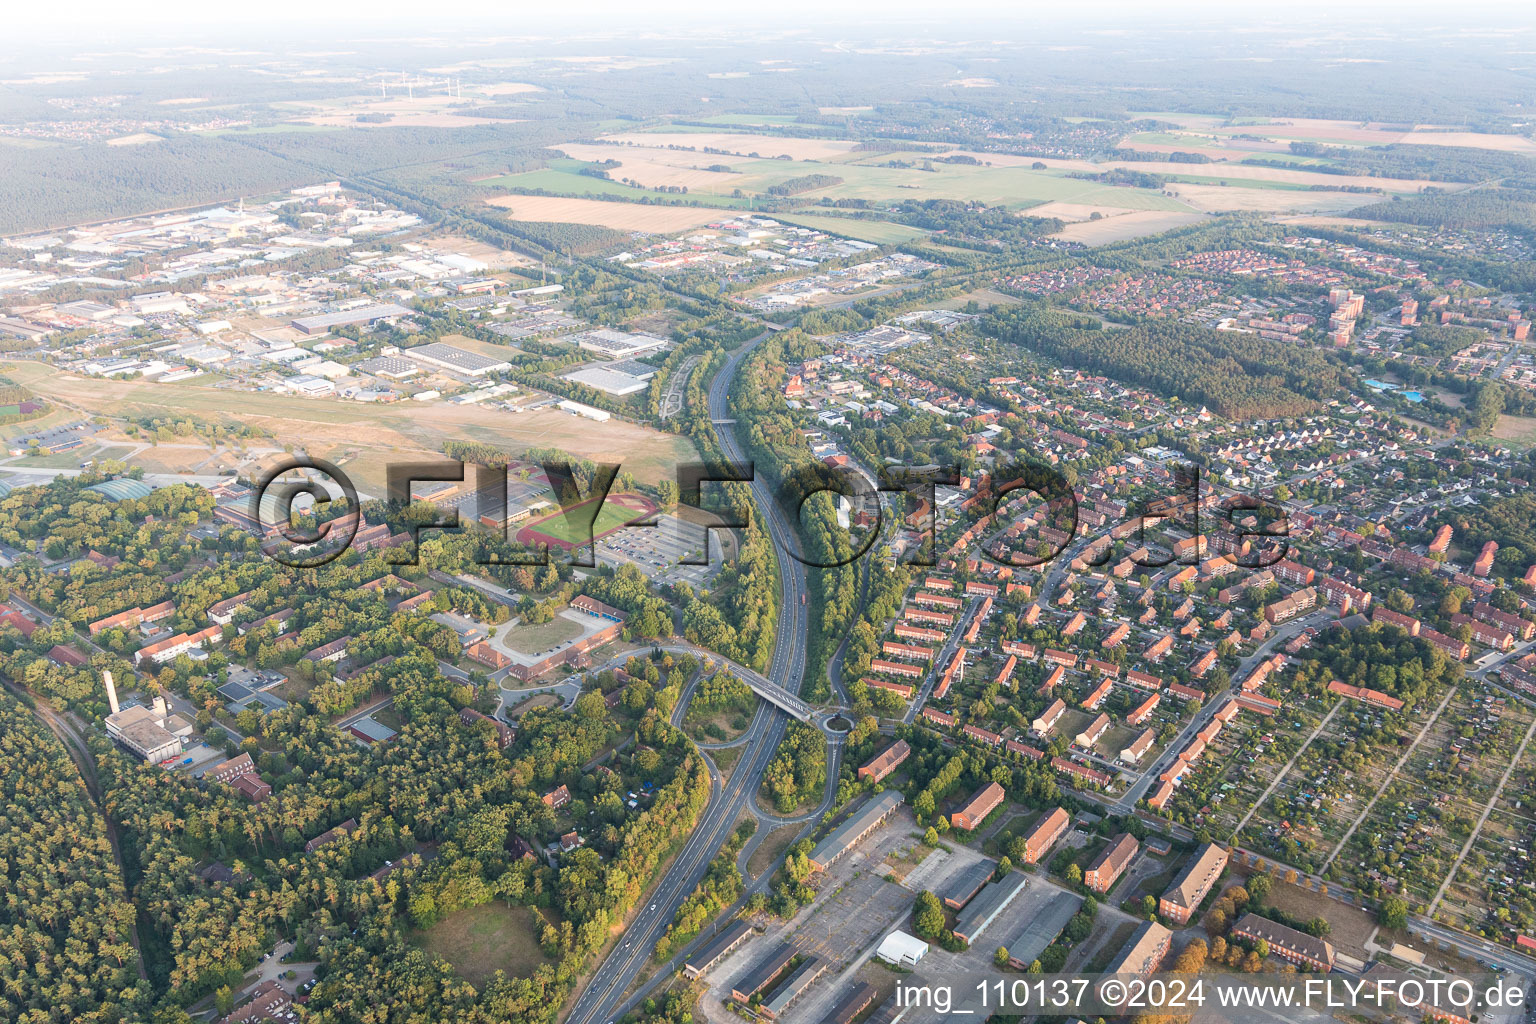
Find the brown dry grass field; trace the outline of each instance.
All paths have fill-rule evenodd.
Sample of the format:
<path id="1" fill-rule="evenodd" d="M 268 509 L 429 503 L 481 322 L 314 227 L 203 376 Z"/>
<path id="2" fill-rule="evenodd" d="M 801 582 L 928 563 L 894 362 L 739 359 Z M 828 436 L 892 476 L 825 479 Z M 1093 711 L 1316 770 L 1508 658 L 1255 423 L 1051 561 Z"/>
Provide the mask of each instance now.
<path id="1" fill-rule="evenodd" d="M 674 477 L 677 463 L 697 457 L 692 444 L 684 438 L 618 420 L 597 423 L 550 408 L 516 414 L 469 405 L 405 402 L 377 405 L 236 390 L 188 382 L 171 385 L 86 378 L 35 362 L 5 361 L 5 373 L 44 397 L 81 415 L 170 417 L 187 414 L 210 420 L 238 421 L 268 430 L 280 441 L 302 446 L 316 455 L 344 445 L 360 452 L 359 459 L 372 452 L 382 485 L 382 467 L 392 456 L 440 453 L 446 440 L 479 441 L 514 453 L 532 447 L 549 447 L 594 460 L 619 463 L 643 483 Z"/>
<path id="2" fill-rule="evenodd" d="M 618 160 L 622 165 L 610 171 L 610 176 L 616 179 L 629 178 L 648 188 L 667 186 L 685 186 L 691 189 L 732 188 L 740 176 L 732 173 L 708 170 L 708 166 L 737 164 L 741 159 L 697 152 L 608 144 L 567 143 L 552 148 L 573 159 L 595 162 Z"/>
<path id="3" fill-rule="evenodd" d="M 617 230 L 667 234 L 686 230 L 721 219 L 723 215 L 719 209 L 698 207 L 653 205 L 558 197 L 510 195 L 486 200 L 491 204 L 506 209 L 515 220 L 559 222 L 603 226 Z"/>
<path id="4" fill-rule="evenodd" d="M 1492 431 L 1493 436 L 1500 439 L 1525 444 L 1536 444 L 1536 418 L 1510 415 L 1501 415 Z"/>
<path id="5" fill-rule="evenodd" d="M 1210 212 L 1232 211 L 1270 213 L 1335 213 L 1355 208 L 1375 201 L 1380 197 L 1348 193 L 1272 188 L 1253 188 L 1177 182 L 1168 184 L 1168 190 L 1192 207 Z"/>
<path id="6" fill-rule="evenodd" d="M 1103 217 L 1099 220 L 1082 220 L 1071 224 L 1053 236 L 1090 245 L 1101 245 L 1159 233 L 1203 220 L 1203 214 L 1166 211 L 1147 211 L 1125 212 L 1117 211 L 1116 215 Z"/>
<path id="7" fill-rule="evenodd" d="M 544 922 L 525 906 L 509 907 L 497 900 L 487 904 L 456 912 L 425 931 L 411 934 L 411 941 L 431 955 L 438 956 L 450 963 L 458 974 L 473 985 L 482 988 L 499 969 L 509 977 L 528 977 L 540 966 L 550 963 L 537 943 Z"/>
<path id="8" fill-rule="evenodd" d="M 1448 146 L 1474 148 L 1531 155 L 1536 155 L 1536 140 L 1523 136 L 1462 132 L 1415 131 L 1401 137 L 1398 141 L 1403 144 Z"/>

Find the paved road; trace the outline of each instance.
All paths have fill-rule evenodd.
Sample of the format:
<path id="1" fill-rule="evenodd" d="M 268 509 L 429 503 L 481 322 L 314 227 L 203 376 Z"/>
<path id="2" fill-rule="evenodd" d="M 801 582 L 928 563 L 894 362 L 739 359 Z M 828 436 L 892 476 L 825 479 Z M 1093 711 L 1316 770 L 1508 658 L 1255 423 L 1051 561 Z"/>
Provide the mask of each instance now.
<path id="1" fill-rule="evenodd" d="M 1127 790 L 1115 804 L 1114 809 L 1119 813 L 1127 813 L 1132 810 L 1161 775 L 1169 768 L 1191 739 L 1210 722 L 1223 702 L 1222 693 L 1211 696 L 1173 742 L 1167 745 L 1159 756 Z M 1242 660 L 1231 676 L 1234 692 L 1261 661 L 1272 653 L 1275 647 L 1289 640 L 1309 626 L 1329 617 L 1329 609 L 1321 609 L 1279 628 L 1252 653 Z"/>
<path id="2" fill-rule="evenodd" d="M 949 666 L 957 649 L 961 646 L 961 639 L 968 628 L 980 604 L 982 599 L 974 597 L 967 602 L 952 631 L 931 663 L 918 694 L 903 717 L 903 724 L 911 724 L 915 719 L 930 696 L 938 680 Z"/>
<path id="3" fill-rule="evenodd" d="M 710 862 L 729 837 L 740 814 L 753 804 L 760 780 L 786 730 L 788 718 L 782 711 L 763 703 L 748 728 L 746 749 L 728 781 L 723 783 L 711 762 L 713 793 L 701 821 L 651 895 L 630 921 L 620 944 L 597 969 L 567 1016 L 567 1024 L 604 1024 L 616 1015 L 624 994 L 649 961 L 656 939 L 663 934 L 679 906 L 700 882 Z M 805 668 L 808 621 L 800 597 L 807 592 L 805 567 L 787 555 L 790 525 L 783 520 L 768 482 L 760 476 L 750 485 L 756 512 L 777 545 L 780 607 L 774 647 L 766 676 L 793 692 L 798 692 Z M 772 332 L 764 331 L 731 356 L 709 385 L 709 415 L 717 424 L 717 434 L 724 456 L 732 460 L 744 460 L 745 452 L 728 417 L 727 391 L 745 357 Z"/>

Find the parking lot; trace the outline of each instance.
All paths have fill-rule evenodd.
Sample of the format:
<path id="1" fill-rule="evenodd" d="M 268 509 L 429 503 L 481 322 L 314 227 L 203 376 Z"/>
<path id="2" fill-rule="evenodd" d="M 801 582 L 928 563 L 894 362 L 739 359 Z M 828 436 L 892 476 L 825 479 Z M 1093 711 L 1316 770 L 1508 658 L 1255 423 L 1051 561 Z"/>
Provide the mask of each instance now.
<path id="1" fill-rule="evenodd" d="M 681 559 L 701 560 L 705 550 L 706 527 L 669 514 L 658 514 L 655 527 L 637 527 L 620 530 L 597 542 L 597 557 L 603 564 L 614 567 L 633 562 L 657 582 L 674 585 L 684 583 L 696 589 L 706 589 L 724 565 L 723 543 L 729 541 L 720 531 L 710 531 L 708 543 L 710 561 L 708 565 L 678 564 Z"/>

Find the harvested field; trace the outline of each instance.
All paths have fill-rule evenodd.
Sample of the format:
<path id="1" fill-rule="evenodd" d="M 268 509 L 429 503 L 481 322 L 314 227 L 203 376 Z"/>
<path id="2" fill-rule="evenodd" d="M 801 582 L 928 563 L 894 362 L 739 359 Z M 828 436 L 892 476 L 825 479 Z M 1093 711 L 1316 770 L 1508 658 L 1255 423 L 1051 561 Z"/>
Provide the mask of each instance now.
<path id="1" fill-rule="evenodd" d="M 1442 132 L 1417 130 L 1401 137 L 1397 141 L 1404 144 L 1477 148 L 1494 151 L 1536 155 L 1536 140 L 1524 136 L 1465 132 Z"/>
<path id="2" fill-rule="evenodd" d="M 1340 212 L 1358 207 L 1377 198 L 1348 193 L 1277 188 L 1251 188 L 1178 182 L 1169 184 L 1168 189 L 1191 207 L 1209 212 L 1233 211 L 1271 213 L 1294 212 Z"/>
<path id="3" fill-rule="evenodd" d="M 682 206 L 653 205 L 574 198 L 511 195 L 487 200 L 490 204 L 506 209 L 514 219 L 522 220 L 571 223 L 608 227 L 616 230 L 668 234 L 686 230 L 720 219 L 721 214 L 717 209 Z"/>
<path id="4" fill-rule="evenodd" d="M 1020 211 L 1021 215 L 1048 218 L 1054 217 L 1069 222 L 1087 221 L 1096 213 L 1103 217 L 1113 216 L 1124 212 L 1121 208 L 1065 202 L 1050 202 Z"/>
<path id="5" fill-rule="evenodd" d="M 1416 193 L 1426 187 L 1454 190 L 1465 186 L 1422 179 L 1408 179 L 1377 177 L 1358 179 L 1316 171 L 1234 163 L 1196 164 L 1165 162 L 1107 162 L 1102 167 L 1134 170 L 1151 174 L 1185 177 L 1189 176 L 1242 179 L 1249 181 L 1305 186 L 1319 185 L 1333 187 L 1343 184 L 1364 184 L 1394 192 Z"/>
<path id="6" fill-rule="evenodd" d="M 1159 233 L 1202 220 L 1203 214 L 1166 211 L 1139 211 L 1135 212 L 1119 212 L 1114 216 L 1104 217 L 1096 221 L 1086 220 L 1071 224 L 1053 236 L 1090 245 L 1101 245 Z"/>

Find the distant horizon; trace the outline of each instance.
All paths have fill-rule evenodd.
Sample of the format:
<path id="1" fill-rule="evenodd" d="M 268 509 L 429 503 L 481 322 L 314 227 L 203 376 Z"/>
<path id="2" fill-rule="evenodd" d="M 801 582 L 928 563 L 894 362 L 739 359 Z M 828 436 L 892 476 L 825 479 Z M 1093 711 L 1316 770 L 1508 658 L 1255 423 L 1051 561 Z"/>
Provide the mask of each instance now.
<path id="1" fill-rule="evenodd" d="M 1280 16 L 1267 8 L 1250 12 L 1230 3 L 1195 0 L 1155 7 L 1117 0 L 1067 7 L 1045 3 L 1019 4 L 971 0 L 942 7 L 912 0 L 830 7 L 800 0 L 759 8 L 726 9 L 689 0 L 672 0 L 640 9 L 612 0 L 589 0 L 552 9 L 518 10 L 479 0 L 444 11 L 426 11 L 418 4 L 337 0 L 320 5 L 281 0 L 257 6 L 208 5 L 195 0 L 168 0 L 148 10 L 97 0 L 62 8 L 29 4 L 7 13 L 14 50 L 0 40 L 0 68 L 38 46 L 78 46 L 109 51 L 151 45 L 178 47 L 234 33 L 249 39 L 305 39 L 355 30 L 357 42 L 388 42 L 393 31 L 409 32 L 411 41 L 474 28 L 479 36 L 456 41 L 468 46 L 562 34 L 574 41 L 637 33 L 636 41 L 681 38 L 705 39 L 719 32 L 740 43 L 743 25 L 810 42 L 834 29 L 836 35 L 872 41 L 940 27 L 937 40 L 979 42 L 1029 42 L 1033 32 L 1071 30 L 1094 38 L 1151 26 L 1176 31 L 1207 32 L 1239 28 L 1247 32 L 1302 33 L 1310 22 L 1320 29 L 1367 21 L 1386 37 L 1445 33 L 1511 36 L 1536 29 L 1529 7 L 1504 0 L 1459 4 L 1452 12 L 1442 5 L 1389 3 L 1385 0 L 1357 0 L 1346 7 L 1311 0 L 1289 5 Z M 985 38 L 996 29 L 1002 37 Z"/>

